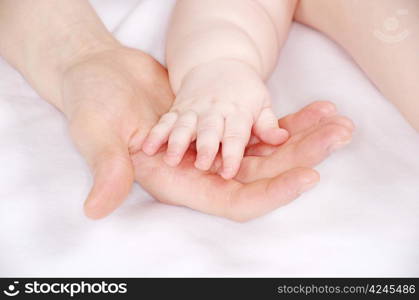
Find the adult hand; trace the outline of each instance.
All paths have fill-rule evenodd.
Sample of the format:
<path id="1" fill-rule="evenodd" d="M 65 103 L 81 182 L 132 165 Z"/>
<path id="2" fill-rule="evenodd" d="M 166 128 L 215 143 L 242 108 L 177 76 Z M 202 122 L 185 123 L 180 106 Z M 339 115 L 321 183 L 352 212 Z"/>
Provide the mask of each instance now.
<path id="1" fill-rule="evenodd" d="M 226 181 L 216 174 L 217 162 L 209 172 L 198 171 L 193 164 L 196 153 L 191 149 L 180 166 L 176 168 L 169 167 L 163 162 L 162 153 L 149 157 L 138 151 L 147 133 L 163 113 L 167 112 L 173 100 L 165 69 L 151 57 L 137 50 L 121 47 L 117 47 L 88 56 L 67 70 L 64 77 L 62 90 L 64 110 L 70 121 L 70 130 L 75 143 L 91 167 L 94 175 L 94 184 L 85 204 L 86 215 L 92 218 L 101 218 L 110 213 L 120 205 L 130 191 L 134 177 L 149 192 L 162 202 L 178 205 L 184 205 L 208 213 L 220 215 L 237 220 L 245 220 L 258 216 L 290 201 L 318 181 L 318 174 L 310 168 L 325 158 L 333 146 L 351 139 L 352 123 L 343 117 L 335 116 L 334 106 L 323 102 L 315 103 L 295 114 L 281 120 L 279 124 L 291 133 L 291 138 L 284 144 L 279 147 L 258 144 L 250 146 L 238 175 L 235 179 Z"/>
<path id="2" fill-rule="evenodd" d="M 85 212 L 88 217 L 96 219 L 106 216 L 119 206 L 129 193 L 134 179 L 134 170 L 130 154 L 139 150 L 143 141 L 150 129 L 157 121 L 160 116 L 168 110 L 173 100 L 173 96 L 170 89 L 166 70 L 151 57 L 138 50 L 117 46 L 103 51 L 97 51 L 72 64 L 63 75 L 61 92 L 62 96 L 63 110 L 69 120 L 71 136 L 76 145 L 89 164 L 94 175 L 94 183 L 85 203 Z M 137 165 L 137 169 L 142 169 L 141 165 Z"/>
<path id="3" fill-rule="evenodd" d="M 287 129 L 291 136 L 287 142 L 280 146 L 275 147 L 258 143 L 249 147 L 238 174 L 235 179 L 225 180 L 215 173 L 221 164 L 219 158 L 211 170 L 206 172 L 194 168 L 196 153 L 193 148 L 189 149 L 180 165 L 174 168 L 166 165 L 163 160 L 164 150 L 151 158 L 140 152 L 132 156 L 135 168 L 135 178 L 145 189 L 158 200 L 169 204 L 186 206 L 207 213 L 222 216 L 237 221 L 246 221 L 269 212 L 291 201 L 310 188 L 320 180 L 317 172 L 311 168 L 323 160 L 333 151 L 345 145 L 350 141 L 354 127 L 350 120 L 342 116 L 337 115 L 334 105 L 328 102 L 314 102 L 296 113 L 285 117 L 279 121 L 281 127 Z"/>
<path id="4" fill-rule="evenodd" d="M 238 219 L 247 219 L 277 206 L 317 180 L 317 173 L 309 169 L 296 169 L 296 167 L 307 167 L 324 158 L 324 150 L 338 140 L 346 140 L 350 135 L 351 129 L 341 117 L 315 125 L 316 121 L 309 123 L 296 115 L 283 120 L 284 124 L 294 135 L 288 142 L 279 148 L 258 145 L 248 148 L 248 154 L 270 155 L 266 157 L 247 157 L 236 179 L 227 181 L 209 172 L 198 172 L 187 159 L 179 168 L 172 169 L 162 163 L 161 155 L 150 158 L 140 153 L 131 157 L 141 146 L 146 134 L 162 114 L 168 111 L 173 99 L 165 69 L 152 58 L 140 51 L 121 46 L 107 30 L 98 17 L 88 1 L 79 0 L 67 1 L 19 1 L 5 0 L 0 2 L 0 10 L 7 12 L 0 20 L 1 37 L 0 54 L 25 77 L 39 95 L 65 113 L 69 120 L 71 134 L 75 143 L 93 170 L 94 184 L 85 205 L 86 214 L 92 218 L 100 218 L 112 212 L 125 198 L 129 192 L 134 178 L 134 166 L 136 179 L 160 200 Z M 321 113 L 316 112 L 311 120 L 319 120 Z M 252 206 L 256 208 L 255 212 L 246 213 Z M 28 18 L 35 10 L 37 18 Z M 313 150 L 307 145 L 311 140 Z M 159 170 L 151 175 L 149 170 Z M 191 150 L 188 157 L 195 156 Z"/>

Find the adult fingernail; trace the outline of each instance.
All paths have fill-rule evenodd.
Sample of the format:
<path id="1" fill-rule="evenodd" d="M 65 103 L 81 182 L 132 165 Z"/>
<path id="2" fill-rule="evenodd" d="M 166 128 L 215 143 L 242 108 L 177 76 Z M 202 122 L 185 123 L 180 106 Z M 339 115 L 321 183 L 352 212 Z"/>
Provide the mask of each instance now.
<path id="1" fill-rule="evenodd" d="M 318 182 L 319 178 L 317 173 L 313 172 L 310 176 L 307 174 L 303 177 L 305 178 L 300 178 L 300 188 L 298 189 L 298 193 L 300 194 L 305 192 L 309 190 L 315 186 Z"/>
<path id="2" fill-rule="evenodd" d="M 318 108 L 324 115 L 328 115 L 332 113 L 336 112 L 336 106 L 334 104 L 330 103 L 324 103 Z"/>
<path id="3" fill-rule="evenodd" d="M 318 182 L 311 182 L 311 183 L 303 185 L 299 190 L 299 192 L 300 194 L 305 192 L 313 188 L 317 183 Z"/>
<path id="4" fill-rule="evenodd" d="M 330 153 L 342 148 L 351 142 L 351 139 L 347 140 L 346 140 L 333 143 L 332 145 L 328 147 L 328 152 Z"/>

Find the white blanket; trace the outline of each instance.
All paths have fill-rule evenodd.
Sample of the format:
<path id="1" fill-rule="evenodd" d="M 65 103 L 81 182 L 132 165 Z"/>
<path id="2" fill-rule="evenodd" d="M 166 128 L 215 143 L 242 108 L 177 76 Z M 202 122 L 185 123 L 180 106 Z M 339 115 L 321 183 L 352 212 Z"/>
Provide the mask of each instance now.
<path id="1" fill-rule="evenodd" d="M 340 112 L 352 118 L 357 126 L 352 145 L 336 153 L 317 168 L 322 176 L 320 185 L 291 204 L 266 216 L 245 224 L 240 224 L 180 207 L 174 207 L 157 203 L 136 184 L 127 202 L 114 214 L 102 221 L 90 221 L 82 215 L 82 204 L 92 182 L 89 170 L 69 139 L 65 120 L 59 112 L 37 96 L 16 71 L 0 59 L 0 276 L 419 276 L 419 136 L 404 120 L 398 112 L 375 88 L 349 57 L 336 45 L 320 34 L 295 23 L 277 68 L 269 83 L 278 115 L 290 113 L 315 100 L 326 99 L 336 103 Z M 94 0 L 93 4 L 108 27 L 123 43 L 147 51 L 163 62 L 164 55 L 164 34 L 174 0 Z"/>

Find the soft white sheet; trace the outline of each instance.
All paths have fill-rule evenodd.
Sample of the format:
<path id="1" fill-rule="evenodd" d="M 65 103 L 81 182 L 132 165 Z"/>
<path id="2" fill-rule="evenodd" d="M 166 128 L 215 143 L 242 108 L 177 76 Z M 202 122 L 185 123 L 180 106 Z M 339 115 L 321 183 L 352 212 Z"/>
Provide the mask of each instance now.
<path id="1" fill-rule="evenodd" d="M 137 184 L 127 202 L 112 217 L 96 222 L 87 220 L 82 214 L 82 203 L 91 183 L 91 177 L 83 160 L 71 144 L 62 115 L 36 95 L 20 76 L 4 62 L 0 62 L 0 276 L 313 276 L 419 276 L 419 136 L 403 119 L 393 106 L 385 100 L 345 53 L 322 35 L 300 25 L 294 25 L 290 38 L 281 56 L 279 65 L 269 84 L 274 97 L 278 114 L 291 113 L 315 99 L 329 99 L 337 104 L 340 111 L 354 120 L 358 128 L 351 145 L 333 156 L 318 167 L 322 177 L 321 184 L 288 206 L 249 223 L 239 224 L 184 208 L 167 206 L 154 201 Z M 95 0 L 94 4 L 109 29 L 126 44 L 143 49 L 163 61 L 164 30 L 174 1 L 164 0 Z"/>

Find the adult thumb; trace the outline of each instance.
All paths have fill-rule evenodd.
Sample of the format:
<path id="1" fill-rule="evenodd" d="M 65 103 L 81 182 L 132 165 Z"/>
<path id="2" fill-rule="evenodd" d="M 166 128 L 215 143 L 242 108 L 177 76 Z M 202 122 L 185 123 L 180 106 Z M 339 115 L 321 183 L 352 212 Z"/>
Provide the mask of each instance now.
<path id="1" fill-rule="evenodd" d="M 127 145 L 117 133 L 108 126 L 101 126 L 100 122 L 94 122 L 90 121 L 89 124 L 95 124 L 92 126 L 75 126 L 72 132 L 73 138 L 79 150 L 90 166 L 94 178 L 93 185 L 88 195 L 84 205 L 84 209 L 86 216 L 92 219 L 99 219 L 108 215 L 112 212 L 125 200 L 131 189 L 134 179 L 134 171 Z"/>

